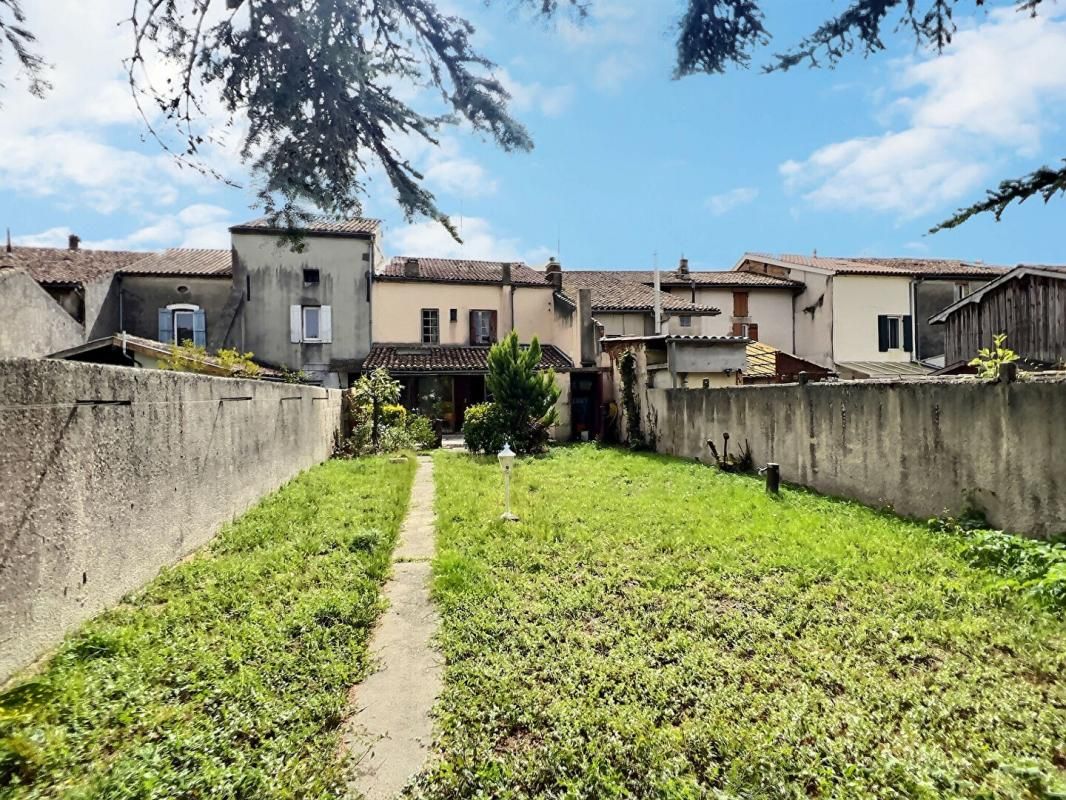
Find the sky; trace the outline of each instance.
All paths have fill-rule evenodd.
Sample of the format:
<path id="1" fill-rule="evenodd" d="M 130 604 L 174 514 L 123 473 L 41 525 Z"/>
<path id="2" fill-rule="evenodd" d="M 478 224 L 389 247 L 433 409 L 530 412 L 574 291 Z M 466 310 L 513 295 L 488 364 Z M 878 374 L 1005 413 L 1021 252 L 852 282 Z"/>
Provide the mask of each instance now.
<path id="1" fill-rule="evenodd" d="M 855 54 L 835 68 L 763 75 L 758 68 L 776 50 L 786 49 L 841 7 L 840 0 L 764 0 L 772 45 L 755 56 L 752 69 L 672 80 L 674 25 L 682 0 L 591 0 L 592 14 L 584 23 L 563 15 L 550 24 L 534 19 L 509 0 L 442 0 L 441 5 L 468 16 L 478 29 L 474 39 L 512 95 L 512 109 L 536 141 L 531 153 L 506 153 L 461 127 L 443 130 L 440 147 L 410 150 L 440 206 L 459 225 L 464 243 L 458 244 L 434 221 L 404 219 L 383 180 L 372 180 L 363 213 L 384 220 L 386 254 L 515 260 L 538 265 L 554 254 L 570 269 L 672 267 L 684 255 L 696 269 L 729 269 L 745 251 L 853 256 L 911 256 L 961 258 L 998 264 L 1065 263 L 1066 199 L 1015 205 L 998 224 L 989 216 L 932 236 L 925 232 L 958 207 L 981 198 L 985 188 L 1066 157 L 1066 3 L 1053 3 L 1035 20 L 999 1 L 974 14 L 961 13 L 955 42 L 940 56 L 920 50 L 903 34 L 886 36 L 887 51 L 866 58 Z M 55 87 L 43 101 L 29 96 L 9 56 L 0 69 L 0 181 L 0 221 L 22 245 L 63 246 L 72 231 L 89 247 L 148 250 L 166 247 L 228 247 L 228 226 L 258 216 L 247 170 L 241 165 L 233 133 L 207 155 L 239 188 L 177 165 L 148 137 L 129 94 L 122 62 L 130 47 L 129 0 L 94 0 L 90 15 L 83 0 L 49 0 L 47 16 L 38 2 L 26 5 Z M 207 125 L 221 126 L 221 110 L 209 107 Z"/>

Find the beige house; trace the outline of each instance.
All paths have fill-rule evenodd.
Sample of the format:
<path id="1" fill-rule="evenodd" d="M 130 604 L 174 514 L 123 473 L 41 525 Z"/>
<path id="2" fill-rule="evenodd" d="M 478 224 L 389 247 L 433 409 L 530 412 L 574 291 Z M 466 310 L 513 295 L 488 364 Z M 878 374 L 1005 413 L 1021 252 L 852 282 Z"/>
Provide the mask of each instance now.
<path id="1" fill-rule="evenodd" d="M 526 346 L 536 336 L 542 348 L 542 366 L 555 369 L 561 394 L 558 406 L 561 421 L 554 436 L 563 440 L 584 431 L 594 432 L 601 393 L 588 293 L 572 296 L 563 293 L 559 276 L 536 271 L 521 263 L 406 257 L 396 257 L 375 273 L 373 287 L 373 344 L 363 370 L 384 367 L 404 385 L 404 404 L 444 419 L 446 431 L 460 431 L 466 407 L 486 400 L 487 355 L 491 345 L 513 330 Z"/>
<path id="2" fill-rule="evenodd" d="M 786 349 L 797 356 L 836 371 L 845 378 L 887 377 L 925 374 L 943 365 L 944 343 L 942 331 L 928 324 L 929 317 L 1003 273 L 1002 268 L 955 260 L 931 259 L 832 258 L 828 257 L 747 253 L 735 265 L 734 272 L 791 281 L 796 285 L 792 299 L 792 346 Z"/>

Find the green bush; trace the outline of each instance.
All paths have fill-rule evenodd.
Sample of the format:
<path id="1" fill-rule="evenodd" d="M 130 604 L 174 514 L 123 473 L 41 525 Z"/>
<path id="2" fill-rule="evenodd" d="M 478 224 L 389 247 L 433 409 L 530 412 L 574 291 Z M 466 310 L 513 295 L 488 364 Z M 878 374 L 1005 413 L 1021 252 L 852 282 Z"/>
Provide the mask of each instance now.
<path id="1" fill-rule="evenodd" d="M 437 434 L 430 419 L 427 417 L 411 413 L 406 418 L 406 430 L 416 449 L 430 449 L 437 447 Z"/>
<path id="2" fill-rule="evenodd" d="M 465 412 L 464 423 L 462 430 L 466 446 L 472 452 L 488 454 L 494 454 L 502 448 L 507 438 L 506 418 L 495 403 L 483 403 L 468 407 Z"/>

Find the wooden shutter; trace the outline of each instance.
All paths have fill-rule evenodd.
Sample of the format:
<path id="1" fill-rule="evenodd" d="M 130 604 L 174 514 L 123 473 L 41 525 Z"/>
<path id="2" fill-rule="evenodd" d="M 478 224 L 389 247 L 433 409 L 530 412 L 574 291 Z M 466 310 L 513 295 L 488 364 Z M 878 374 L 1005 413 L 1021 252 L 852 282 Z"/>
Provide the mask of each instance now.
<path id="1" fill-rule="evenodd" d="M 490 340 L 493 344 L 498 341 L 497 334 L 497 323 L 498 313 L 495 309 L 490 312 Z"/>
<path id="2" fill-rule="evenodd" d="M 902 323 L 903 325 L 903 344 L 904 350 L 910 353 L 913 352 L 913 341 L 912 316 L 908 315 L 903 317 Z"/>
<path id="3" fill-rule="evenodd" d="M 477 312 L 473 310 L 469 312 L 469 344 L 474 345 L 478 343 L 477 338 L 477 327 L 476 323 L 477 317 Z"/>
<path id="4" fill-rule="evenodd" d="M 748 292 L 735 291 L 733 294 L 734 307 L 733 314 L 734 317 L 745 317 L 749 316 L 749 296 Z"/>
<path id="5" fill-rule="evenodd" d="M 293 343 L 300 343 L 302 340 L 302 307 L 299 305 L 290 305 L 290 341 Z"/>
<path id="6" fill-rule="evenodd" d="M 158 310 L 158 341 L 166 343 L 173 343 L 174 339 L 173 320 L 173 314 L 170 309 L 162 308 Z"/>
<path id="7" fill-rule="evenodd" d="M 196 346 L 206 347 L 206 316 L 204 310 L 200 309 L 193 312 L 193 341 Z"/>
<path id="8" fill-rule="evenodd" d="M 734 323 L 732 326 L 732 336 L 744 336 L 743 326 L 744 327 L 742 323 Z"/>
<path id="9" fill-rule="evenodd" d="M 324 305 L 320 307 L 319 318 L 319 333 L 320 341 L 324 343 L 332 343 L 331 324 L 331 305 Z"/>
<path id="10" fill-rule="evenodd" d="M 758 324 L 748 324 L 748 338 L 754 341 L 759 341 L 758 328 Z"/>
<path id="11" fill-rule="evenodd" d="M 878 348 L 880 352 L 887 352 L 890 348 L 889 320 L 887 315 L 878 315 L 877 321 L 878 329 Z"/>

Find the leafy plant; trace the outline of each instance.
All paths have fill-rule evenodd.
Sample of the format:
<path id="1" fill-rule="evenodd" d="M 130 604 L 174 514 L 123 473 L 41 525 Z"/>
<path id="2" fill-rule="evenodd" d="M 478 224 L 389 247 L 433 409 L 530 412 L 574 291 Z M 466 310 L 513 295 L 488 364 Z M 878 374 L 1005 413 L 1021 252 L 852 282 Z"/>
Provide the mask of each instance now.
<path id="1" fill-rule="evenodd" d="M 555 406 L 561 391 L 556 384 L 554 369 L 540 369 L 542 353 L 538 338 L 534 336 L 528 348 L 520 347 L 516 331 L 511 331 L 505 338 L 493 346 L 489 352 L 486 385 L 492 396 L 503 424 L 504 433 L 516 453 L 528 453 L 541 451 L 547 443 L 549 428 L 558 422 L 558 413 Z"/>
<path id="2" fill-rule="evenodd" d="M 254 352 L 241 353 L 238 349 L 219 349 L 214 355 L 210 355 L 205 347 L 186 340 L 180 344 L 170 346 L 170 353 L 166 358 L 159 361 L 159 369 L 196 373 L 205 373 L 212 372 L 211 366 L 225 368 L 235 377 L 258 379 L 263 369 L 253 360 Z"/>
<path id="3" fill-rule="evenodd" d="M 986 379 L 994 379 L 998 377 L 1001 365 L 1018 361 L 1018 354 L 1005 346 L 1006 334 L 1002 333 L 994 336 L 992 348 L 980 348 L 977 356 L 969 362 L 970 366 L 977 367 L 979 376 Z"/>
<path id="4" fill-rule="evenodd" d="M 507 440 L 507 421 L 496 403 L 483 403 L 471 406 L 466 409 L 462 431 L 466 447 L 473 452 L 485 454 L 494 454 L 500 451 Z"/>
<path id="5" fill-rule="evenodd" d="M 293 370 L 283 365 L 281 368 L 281 381 L 288 384 L 304 384 L 309 382 L 310 378 L 307 373 L 302 370 L 298 369 Z"/>
<path id="6" fill-rule="evenodd" d="M 353 433 L 364 429 L 368 433 L 372 450 L 377 452 L 380 441 L 382 422 L 382 409 L 397 402 L 401 393 L 401 382 L 392 379 L 387 370 L 380 367 L 368 375 L 363 374 L 349 390 L 350 399 L 349 406 Z"/>
<path id="7" fill-rule="evenodd" d="M 362 375 L 345 395 L 344 406 L 351 432 L 347 438 L 339 442 L 335 449 L 335 456 L 352 457 L 373 453 L 428 449 L 437 446 L 437 434 L 430 420 L 412 412 L 397 403 L 401 392 L 401 383 L 392 379 L 386 369 L 379 369 L 368 375 Z"/>

